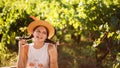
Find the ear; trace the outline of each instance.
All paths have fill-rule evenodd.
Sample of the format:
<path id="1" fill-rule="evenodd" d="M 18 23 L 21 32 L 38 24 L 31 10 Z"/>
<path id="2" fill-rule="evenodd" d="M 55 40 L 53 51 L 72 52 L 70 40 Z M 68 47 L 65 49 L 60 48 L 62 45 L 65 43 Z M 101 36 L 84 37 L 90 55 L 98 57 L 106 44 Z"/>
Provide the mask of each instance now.
<path id="1" fill-rule="evenodd" d="M 32 35 L 33 35 L 34 38 L 34 31 Z"/>

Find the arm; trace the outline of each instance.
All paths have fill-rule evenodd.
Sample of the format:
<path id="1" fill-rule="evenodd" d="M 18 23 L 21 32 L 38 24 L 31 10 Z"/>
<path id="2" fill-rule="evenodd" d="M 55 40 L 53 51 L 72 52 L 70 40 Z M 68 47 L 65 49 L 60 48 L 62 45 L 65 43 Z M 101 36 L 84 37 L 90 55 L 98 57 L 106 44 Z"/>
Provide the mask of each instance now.
<path id="1" fill-rule="evenodd" d="M 55 45 L 50 45 L 49 43 L 48 50 L 50 58 L 50 68 L 58 68 L 58 64 L 57 59 L 58 55 L 57 54 L 57 49 Z"/>
<path id="2" fill-rule="evenodd" d="M 27 60 L 27 55 L 28 49 L 28 45 L 21 45 L 21 43 L 19 43 L 19 51 L 18 55 L 17 68 L 26 68 Z M 20 42 L 21 42 L 21 41 L 20 40 Z"/>

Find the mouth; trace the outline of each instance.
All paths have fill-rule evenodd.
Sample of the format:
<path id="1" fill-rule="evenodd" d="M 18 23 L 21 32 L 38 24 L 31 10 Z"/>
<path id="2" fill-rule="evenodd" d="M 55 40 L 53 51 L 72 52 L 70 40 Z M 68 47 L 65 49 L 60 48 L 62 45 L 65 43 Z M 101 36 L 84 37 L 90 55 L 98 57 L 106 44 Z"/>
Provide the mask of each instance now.
<path id="1" fill-rule="evenodd" d="M 43 37 L 36 36 L 36 38 L 41 39 L 43 39 Z"/>

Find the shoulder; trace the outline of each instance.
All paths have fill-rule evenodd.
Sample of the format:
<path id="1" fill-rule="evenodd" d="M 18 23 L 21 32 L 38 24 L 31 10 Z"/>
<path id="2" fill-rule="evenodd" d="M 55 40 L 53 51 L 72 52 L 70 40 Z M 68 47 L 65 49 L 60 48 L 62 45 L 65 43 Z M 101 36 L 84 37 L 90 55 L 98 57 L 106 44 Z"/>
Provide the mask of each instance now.
<path id="1" fill-rule="evenodd" d="M 53 44 L 49 43 L 48 46 L 48 50 L 50 54 L 52 53 L 56 53 L 57 52 L 57 48 L 56 48 L 55 44 Z"/>
<path id="2" fill-rule="evenodd" d="M 48 43 L 48 49 L 56 49 L 55 44 Z"/>
<path id="3" fill-rule="evenodd" d="M 25 45 L 24 44 L 23 49 L 27 49 L 29 46 L 30 45 Z"/>
<path id="4" fill-rule="evenodd" d="M 29 47 L 34 45 L 34 43 L 28 43 L 30 44 L 26 44 L 22 47 L 25 49 L 27 49 Z"/>

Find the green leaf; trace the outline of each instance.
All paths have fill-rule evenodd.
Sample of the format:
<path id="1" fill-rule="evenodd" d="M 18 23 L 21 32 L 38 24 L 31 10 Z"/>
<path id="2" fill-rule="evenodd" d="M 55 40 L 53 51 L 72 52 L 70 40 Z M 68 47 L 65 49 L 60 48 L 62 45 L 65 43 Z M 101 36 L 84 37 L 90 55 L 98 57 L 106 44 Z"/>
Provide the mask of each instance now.
<path id="1" fill-rule="evenodd" d="M 114 32 L 110 32 L 112 33 L 108 33 L 107 37 L 109 38 L 113 36 L 114 34 Z"/>

